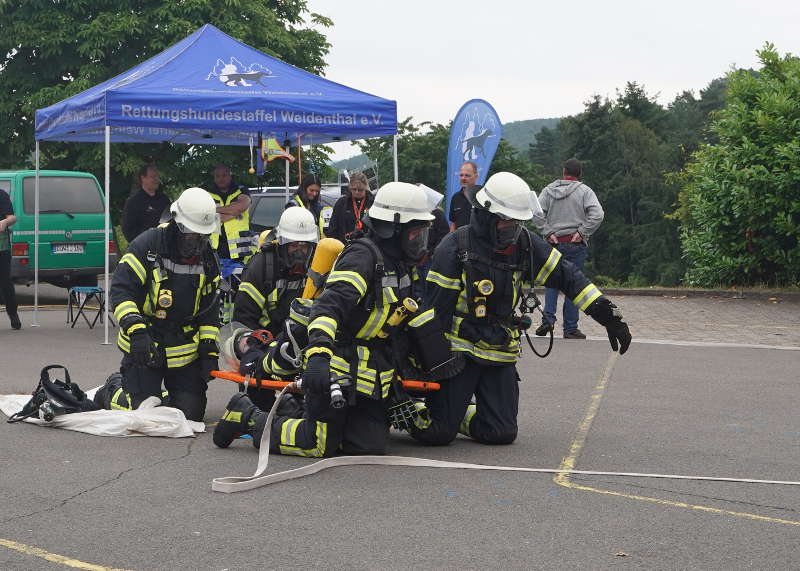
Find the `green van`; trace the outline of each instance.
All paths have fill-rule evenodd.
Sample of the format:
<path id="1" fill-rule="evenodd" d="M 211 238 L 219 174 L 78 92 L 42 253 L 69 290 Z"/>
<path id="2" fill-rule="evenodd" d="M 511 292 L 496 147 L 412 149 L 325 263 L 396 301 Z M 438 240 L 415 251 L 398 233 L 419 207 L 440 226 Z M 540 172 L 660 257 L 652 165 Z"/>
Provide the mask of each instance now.
<path id="1" fill-rule="evenodd" d="M 40 175 L 39 210 L 39 280 L 61 287 L 97 285 L 97 275 L 104 273 L 104 194 L 96 178 L 89 173 L 65 171 L 41 170 Z M 34 280 L 35 170 L 0 171 L 0 190 L 9 193 L 18 222 L 11 229 L 11 276 L 14 283 L 31 284 Z M 118 256 L 113 234 L 110 243 L 110 269 L 115 266 Z"/>

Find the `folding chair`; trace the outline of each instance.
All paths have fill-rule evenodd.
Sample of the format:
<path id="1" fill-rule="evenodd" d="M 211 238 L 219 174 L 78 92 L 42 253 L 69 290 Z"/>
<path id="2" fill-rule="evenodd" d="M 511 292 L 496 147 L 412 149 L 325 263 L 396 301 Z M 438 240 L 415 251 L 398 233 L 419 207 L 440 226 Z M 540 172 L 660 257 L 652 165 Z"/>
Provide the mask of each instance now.
<path id="1" fill-rule="evenodd" d="M 103 316 L 105 312 L 105 299 L 104 290 L 98 286 L 90 287 L 86 287 L 79 286 L 69 288 L 68 293 L 68 309 L 67 322 L 73 328 L 80 317 L 83 317 L 90 329 L 94 327 L 98 320 L 103 324 Z M 95 308 L 87 305 L 90 301 L 95 301 L 98 305 L 96 313 L 91 322 L 85 313 Z M 109 315 L 109 321 L 112 326 L 116 326 L 113 320 Z"/>

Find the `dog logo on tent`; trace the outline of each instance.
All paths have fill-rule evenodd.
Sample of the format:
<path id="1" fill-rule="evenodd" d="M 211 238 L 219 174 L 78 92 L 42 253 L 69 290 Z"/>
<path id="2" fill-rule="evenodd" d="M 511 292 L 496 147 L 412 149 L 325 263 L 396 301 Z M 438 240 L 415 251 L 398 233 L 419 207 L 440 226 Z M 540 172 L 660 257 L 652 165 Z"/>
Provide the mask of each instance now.
<path id="1" fill-rule="evenodd" d="M 491 114 L 486 114 L 482 117 L 475 113 L 469 113 L 459 140 L 464 161 L 474 160 L 478 159 L 479 155 L 485 158 L 486 155 L 484 149 L 487 139 L 495 136 L 496 127 L 495 122 Z"/>
<path id="2" fill-rule="evenodd" d="M 263 78 L 274 77 L 271 70 L 263 65 L 258 63 L 253 63 L 248 66 L 243 65 L 236 57 L 231 57 L 229 63 L 225 63 L 222 59 L 217 59 L 215 66 L 206 78 L 207 81 L 216 76 L 224 85 L 233 87 L 238 86 L 245 87 L 249 87 L 256 83 L 261 86 L 265 86 L 261 81 Z"/>

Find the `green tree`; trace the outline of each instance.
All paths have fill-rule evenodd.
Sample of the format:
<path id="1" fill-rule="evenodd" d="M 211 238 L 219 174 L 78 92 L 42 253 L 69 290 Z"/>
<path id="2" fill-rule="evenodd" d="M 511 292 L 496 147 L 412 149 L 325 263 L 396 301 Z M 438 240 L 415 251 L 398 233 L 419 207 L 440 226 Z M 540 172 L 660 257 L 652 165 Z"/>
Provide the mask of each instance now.
<path id="1" fill-rule="evenodd" d="M 797 284 L 800 280 L 800 111 L 800 59 L 790 55 L 780 56 L 770 43 L 757 53 L 763 68 L 756 74 L 741 69 L 729 74 L 725 108 L 717 113 L 710 129 L 718 142 L 700 146 L 680 177 L 684 186 L 680 196 L 681 236 L 683 251 L 689 264 L 687 279 L 689 283 L 703 285 Z"/>
<path id="2" fill-rule="evenodd" d="M 31 166 L 35 110 L 53 104 L 110 78 L 148 59 L 207 23 L 260 50 L 313 73 L 322 73 L 330 45 L 318 29 L 333 24 L 328 18 L 309 11 L 305 0 L 189 0 L 178 2 L 170 0 L 98 0 L 17 0 L 13 2 L 0 2 L 0 98 L 0 135 L 5 143 L 0 149 L 0 168 L 18 168 Z M 241 148 L 202 147 L 165 144 L 113 144 L 111 156 L 114 212 L 118 212 L 132 185 L 132 174 L 144 162 L 156 161 L 168 191 L 174 193 L 187 186 L 205 181 L 214 162 L 228 162 L 241 182 L 253 184 L 255 179 L 245 174 L 249 165 L 247 151 Z M 101 178 L 103 171 L 103 150 L 100 145 L 47 143 L 41 146 L 43 168 L 64 168 L 90 171 Z"/>

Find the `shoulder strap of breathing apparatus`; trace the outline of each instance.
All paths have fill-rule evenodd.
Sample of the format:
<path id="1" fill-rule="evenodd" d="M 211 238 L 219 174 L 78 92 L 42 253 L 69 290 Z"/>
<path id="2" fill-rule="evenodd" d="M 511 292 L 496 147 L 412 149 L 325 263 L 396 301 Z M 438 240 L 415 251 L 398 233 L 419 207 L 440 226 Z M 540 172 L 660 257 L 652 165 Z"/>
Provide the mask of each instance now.
<path id="1" fill-rule="evenodd" d="M 343 252 L 356 243 L 362 244 L 368 248 L 372 254 L 374 266 L 373 279 L 373 286 L 367 293 L 365 297 L 365 307 L 369 312 L 375 307 L 383 307 L 383 302 L 382 287 L 385 268 L 384 263 L 384 259 L 381 251 L 372 239 L 362 234 L 360 234 L 352 239 L 345 247 Z"/>

